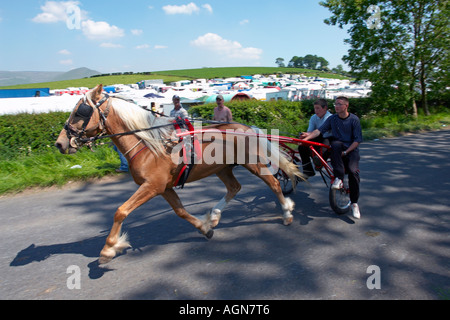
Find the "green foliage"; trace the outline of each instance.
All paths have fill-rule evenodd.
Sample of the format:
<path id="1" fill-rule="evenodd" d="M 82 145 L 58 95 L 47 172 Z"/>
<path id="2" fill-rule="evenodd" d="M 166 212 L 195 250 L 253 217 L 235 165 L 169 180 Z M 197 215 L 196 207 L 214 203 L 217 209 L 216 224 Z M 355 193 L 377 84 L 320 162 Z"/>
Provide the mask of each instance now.
<path id="1" fill-rule="evenodd" d="M 120 162 L 117 153 L 107 145 L 96 146 L 93 152 L 86 148 L 73 155 L 63 155 L 53 146 L 70 114 L 65 112 L 53 112 L 44 114 L 30 114 L 6 115 L 0 116 L 0 193 L 21 191 L 28 187 L 37 186 L 44 187 L 54 185 L 62 185 L 71 180 L 84 180 L 94 177 L 101 177 L 114 172 Z M 82 169 L 70 169 L 75 165 L 81 165 Z"/>
<path id="2" fill-rule="evenodd" d="M 309 120 L 309 116 L 305 116 L 302 102 L 274 101 L 244 100 L 246 101 L 232 101 L 225 104 L 232 112 L 234 121 L 246 124 L 252 126 L 256 126 L 262 129 L 277 129 L 281 132 L 294 133 L 294 134 L 305 130 Z M 196 117 L 207 119 L 212 119 L 213 115 L 213 111 L 217 104 L 207 104 L 205 105 L 197 106 L 190 108 L 189 112 Z"/>
<path id="3" fill-rule="evenodd" d="M 288 65 L 289 67 L 298 68 L 303 68 L 315 70 L 318 69 L 323 70 L 328 69 L 329 62 L 324 58 L 323 57 L 319 57 L 316 55 L 314 55 L 309 54 L 304 57 L 302 57 L 294 56 L 290 61 Z"/>
<path id="4" fill-rule="evenodd" d="M 372 97 L 380 104 L 384 104 L 400 113 L 407 112 L 417 116 L 418 112 L 417 105 L 421 106 L 426 114 L 430 113 L 428 107 L 428 95 L 431 88 L 431 96 L 434 91 L 440 91 L 440 96 L 448 85 L 450 61 L 449 57 L 450 37 L 448 19 L 450 12 L 449 1 L 425 0 L 414 1 L 402 0 L 382 0 L 378 1 L 366 0 L 327 0 L 319 3 L 331 11 L 332 16 L 324 22 L 331 25 L 337 25 L 341 28 L 347 26 L 350 38 L 344 41 L 350 46 L 348 54 L 342 58 L 352 68 L 352 74 L 360 79 L 369 79 L 374 84 Z M 375 29 L 369 22 L 377 21 Z M 369 9 L 375 5 L 376 13 Z M 415 103 L 420 100 L 420 104 Z"/>
<path id="5" fill-rule="evenodd" d="M 88 149 L 80 150 L 76 155 L 62 155 L 55 148 L 27 156 L 16 157 L 10 160 L 0 159 L 0 194 L 23 191 L 27 188 L 34 187 L 47 187 L 55 185 L 64 185 L 70 181 L 79 180 L 87 180 L 93 178 L 99 178 L 108 175 L 113 174 L 115 169 L 119 166 L 120 161 L 116 152 L 106 145 L 95 148 L 93 153 Z M 71 168 L 76 165 L 82 166 L 80 168 Z"/>
<path id="6" fill-rule="evenodd" d="M 58 136 L 70 114 L 66 112 L 54 112 L 47 114 L 31 114 L 25 113 L 17 115 L 8 115 L 0 116 L 0 159 L 6 159 L 13 158 L 17 156 L 34 154 L 35 153 L 44 152 L 53 146 Z"/>

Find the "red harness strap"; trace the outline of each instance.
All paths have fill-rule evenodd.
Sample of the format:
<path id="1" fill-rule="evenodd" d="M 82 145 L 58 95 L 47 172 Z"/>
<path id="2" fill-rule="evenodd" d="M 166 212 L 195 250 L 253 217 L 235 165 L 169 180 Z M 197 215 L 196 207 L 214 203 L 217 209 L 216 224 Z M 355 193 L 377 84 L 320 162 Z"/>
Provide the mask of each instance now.
<path id="1" fill-rule="evenodd" d="M 174 184 L 175 187 L 177 187 L 186 170 L 187 169 L 187 165 L 184 165 L 179 174 Z"/>
<path id="2" fill-rule="evenodd" d="M 184 184 L 187 180 L 189 176 L 190 172 L 192 168 L 195 164 L 195 153 L 197 156 L 197 160 L 202 160 L 202 150 L 197 136 L 193 133 L 190 134 L 192 141 L 192 147 L 190 151 L 190 162 L 188 157 L 188 153 L 184 144 L 182 145 L 183 161 L 184 165 L 179 174 L 175 182 L 174 186 L 176 187 L 180 185 L 181 188 L 183 188 Z M 173 124 L 178 135 L 182 133 L 182 127 L 186 127 L 190 133 L 196 130 L 195 129 L 189 120 L 185 119 L 177 118 L 173 123 Z M 180 143 L 184 139 L 180 138 Z"/>
<path id="3" fill-rule="evenodd" d="M 148 148 L 149 147 L 145 146 L 137 152 L 130 160 L 130 165 L 132 161 L 144 150 Z"/>

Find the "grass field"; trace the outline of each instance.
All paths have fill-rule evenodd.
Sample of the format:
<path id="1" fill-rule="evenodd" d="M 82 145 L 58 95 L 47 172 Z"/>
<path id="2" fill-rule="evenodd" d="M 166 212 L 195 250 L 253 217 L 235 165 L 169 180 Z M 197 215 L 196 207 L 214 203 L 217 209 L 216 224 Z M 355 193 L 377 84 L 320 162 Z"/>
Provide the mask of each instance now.
<path id="1" fill-rule="evenodd" d="M 284 73 L 304 74 L 306 76 L 329 78 L 337 78 L 342 79 L 346 77 L 320 71 L 304 69 L 268 67 L 231 67 L 229 68 L 213 68 L 191 69 L 179 70 L 159 71 L 153 72 L 149 75 L 140 74 L 126 75 L 107 76 L 61 81 L 11 86 L 0 87 L 0 89 L 14 89 L 35 88 L 39 87 L 43 88 L 58 89 L 62 89 L 70 87 L 85 87 L 92 88 L 99 84 L 103 84 L 105 86 L 117 84 L 127 84 L 136 83 L 143 80 L 162 79 L 166 84 L 177 81 L 184 80 L 190 80 L 202 78 L 207 79 L 235 77 L 246 75 L 251 75 L 260 74 L 264 75 L 275 74 L 279 72 Z"/>
<path id="2" fill-rule="evenodd" d="M 306 76 L 329 78 L 335 78 L 344 79 L 344 77 L 334 74 L 314 70 L 290 68 L 268 67 L 230 67 L 228 68 L 213 68 L 191 69 L 180 70 L 164 71 L 154 72 L 157 74 L 184 77 L 193 79 L 202 78 L 211 79 L 218 78 L 237 77 L 245 75 L 253 75 L 257 74 L 266 75 L 281 73 L 298 74 L 303 74 Z"/>

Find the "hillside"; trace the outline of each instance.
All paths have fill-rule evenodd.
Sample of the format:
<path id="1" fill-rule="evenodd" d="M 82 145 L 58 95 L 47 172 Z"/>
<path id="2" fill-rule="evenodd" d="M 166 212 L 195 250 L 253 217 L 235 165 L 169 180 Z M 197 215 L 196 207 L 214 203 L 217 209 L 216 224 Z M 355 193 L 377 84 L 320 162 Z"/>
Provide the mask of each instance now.
<path id="1" fill-rule="evenodd" d="M 260 74 L 265 75 L 281 73 L 287 73 L 304 74 L 305 76 L 316 77 L 346 79 L 347 78 L 339 75 L 312 70 L 292 68 L 264 67 L 232 67 L 228 68 L 206 68 L 162 71 L 158 71 L 144 74 L 108 75 L 90 78 L 85 78 L 81 77 L 73 80 L 53 81 L 45 81 L 45 82 L 4 87 L 1 89 L 10 89 L 27 88 L 44 87 L 52 89 L 63 89 L 69 87 L 85 87 L 92 88 L 99 84 L 107 85 L 136 83 L 142 80 L 161 79 L 166 83 L 182 80 L 189 80 L 203 78 L 207 79 L 220 78 L 237 77 L 245 75 L 251 75 Z"/>
<path id="2" fill-rule="evenodd" d="M 79 69 L 74 69 L 62 74 L 58 76 L 54 79 L 51 81 L 58 81 L 73 80 L 92 77 L 92 76 L 101 74 L 100 72 L 86 68 L 77 68 Z"/>
<path id="3" fill-rule="evenodd" d="M 67 72 L 51 72 L 29 71 L 0 71 L 0 87 L 7 86 L 11 86 L 32 84 L 53 82 L 57 81 L 72 80 L 84 78 L 89 77 L 100 74 L 100 72 L 86 68 L 77 68 L 79 69 L 74 69 Z"/>
<path id="4" fill-rule="evenodd" d="M 56 77 L 57 77 L 63 74 L 62 72 L 44 72 L 22 71 L 18 72 L 12 71 L 0 71 L 0 86 L 11 86 L 25 84 L 33 83 L 54 81 Z"/>

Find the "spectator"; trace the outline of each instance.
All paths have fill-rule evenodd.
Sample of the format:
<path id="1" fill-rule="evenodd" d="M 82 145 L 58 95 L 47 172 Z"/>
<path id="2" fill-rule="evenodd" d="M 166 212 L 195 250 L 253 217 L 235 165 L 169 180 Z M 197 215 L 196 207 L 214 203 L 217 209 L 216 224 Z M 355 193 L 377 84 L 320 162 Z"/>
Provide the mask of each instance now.
<path id="1" fill-rule="evenodd" d="M 172 99 L 174 105 L 174 109 L 170 111 L 170 117 L 176 118 L 180 117 L 183 119 L 188 118 L 188 113 L 182 106 L 180 101 L 180 97 L 178 95 L 174 95 Z"/>
<path id="2" fill-rule="evenodd" d="M 218 95 L 216 99 L 217 106 L 214 110 L 214 115 L 213 119 L 214 121 L 227 122 L 232 122 L 232 113 L 230 109 L 224 105 L 224 99 L 222 95 Z"/>

